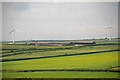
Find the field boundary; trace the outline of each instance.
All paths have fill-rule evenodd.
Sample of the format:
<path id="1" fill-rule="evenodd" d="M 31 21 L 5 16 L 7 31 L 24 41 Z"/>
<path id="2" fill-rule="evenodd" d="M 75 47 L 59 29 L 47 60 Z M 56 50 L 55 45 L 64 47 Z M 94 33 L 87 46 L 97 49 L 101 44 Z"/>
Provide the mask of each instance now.
<path id="1" fill-rule="evenodd" d="M 102 69 L 49 69 L 47 70 L 2 70 L 2 72 L 38 72 L 42 71 L 40 72 L 47 71 L 73 71 L 86 72 L 120 72 L 120 70 L 116 70 Z"/>

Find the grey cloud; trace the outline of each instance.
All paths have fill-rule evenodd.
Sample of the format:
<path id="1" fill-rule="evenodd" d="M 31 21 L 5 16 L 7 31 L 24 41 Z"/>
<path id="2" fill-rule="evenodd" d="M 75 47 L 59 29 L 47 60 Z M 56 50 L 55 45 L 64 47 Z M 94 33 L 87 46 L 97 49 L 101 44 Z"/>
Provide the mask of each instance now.
<path id="1" fill-rule="evenodd" d="M 34 3 L 5 3 L 3 9 L 4 9 L 3 12 L 4 13 L 3 18 L 4 23 L 3 24 L 5 28 L 3 29 L 7 32 L 8 32 L 14 28 L 10 26 L 15 25 L 17 29 L 18 28 L 27 33 L 29 33 L 32 39 L 52 39 L 50 38 L 59 39 L 73 39 L 90 38 L 94 38 L 92 37 L 98 38 L 102 38 L 109 35 L 108 30 L 106 33 L 108 34 L 103 34 L 106 32 L 102 30 L 109 25 L 110 25 L 110 20 L 112 16 L 113 22 L 113 26 L 116 32 L 117 28 L 117 7 L 117 3 L 75 3 L 36 3 L 32 2 Z M 21 40 L 25 39 L 25 35 L 18 33 L 16 39 Z M 117 33 L 113 32 L 115 33 L 111 36 L 115 37 Z M 12 38 L 8 38 L 9 41 Z"/>
<path id="2" fill-rule="evenodd" d="M 29 9 L 29 4 L 24 2 L 3 2 L 3 6 L 2 7 L 4 11 L 4 9 L 7 10 L 12 10 L 12 11 L 16 10 L 20 11 L 18 10 L 24 10 Z"/>

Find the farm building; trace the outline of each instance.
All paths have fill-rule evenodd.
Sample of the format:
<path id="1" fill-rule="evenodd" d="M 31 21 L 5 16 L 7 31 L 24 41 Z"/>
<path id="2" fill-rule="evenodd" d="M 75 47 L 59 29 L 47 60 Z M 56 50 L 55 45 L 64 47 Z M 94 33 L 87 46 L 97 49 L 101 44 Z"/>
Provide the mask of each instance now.
<path id="1" fill-rule="evenodd" d="M 42 46 L 75 46 L 80 45 L 91 44 L 95 44 L 95 42 L 93 41 L 82 41 L 80 42 L 28 42 L 27 45 L 31 45 Z"/>

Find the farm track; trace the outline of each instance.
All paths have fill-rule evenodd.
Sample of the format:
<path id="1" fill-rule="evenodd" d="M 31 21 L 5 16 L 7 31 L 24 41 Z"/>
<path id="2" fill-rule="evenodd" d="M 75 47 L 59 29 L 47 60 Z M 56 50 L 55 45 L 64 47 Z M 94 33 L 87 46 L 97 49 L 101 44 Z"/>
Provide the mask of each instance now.
<path id="1" fill-rule="evenodd" d="M 80 55 L 93 54 L 99 53 L 108 52 L 120 51 L 120 50 L 108 50 L 106 51 L 101 51 L 93 52 L 81 53 L 74 54 L 64 55 L 51 56 L 40 57 L 30 58 L 17 59 L 7 60 L 0 60 L 0 62 L 4 62 L 13 61 L 19 61 L 24 60 L 37 59 L 49 58 L 58 57 L 71 56 Z"/>

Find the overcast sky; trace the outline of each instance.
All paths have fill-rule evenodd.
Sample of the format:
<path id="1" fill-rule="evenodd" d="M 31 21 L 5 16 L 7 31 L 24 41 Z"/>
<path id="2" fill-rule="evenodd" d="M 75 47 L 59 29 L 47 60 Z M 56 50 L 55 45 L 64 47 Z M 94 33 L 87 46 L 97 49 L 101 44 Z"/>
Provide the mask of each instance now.
<path id="1" fill-rule="evenodd" d="M 72 40 L 79 39 L 98 38 L 102 38 L 109 37 L 109 29 L 104 29 L 110 25 L 112 20 L 112 33 L 111 37 L 117 37 L 118 35 L 118 3 L 116 2 L 3 2 L 2 6 L 3 14 L 2 18 L 3 24 L 3 40 L 12 40 L 13 38 L 13 34 L 9 35 L 8 34 L 11 30 L 16 29 L 16 40 L 29 40 L 33 39 L 46 40 L 46 39 L 53 40 L 59 40 L 74 39 Z"/>

